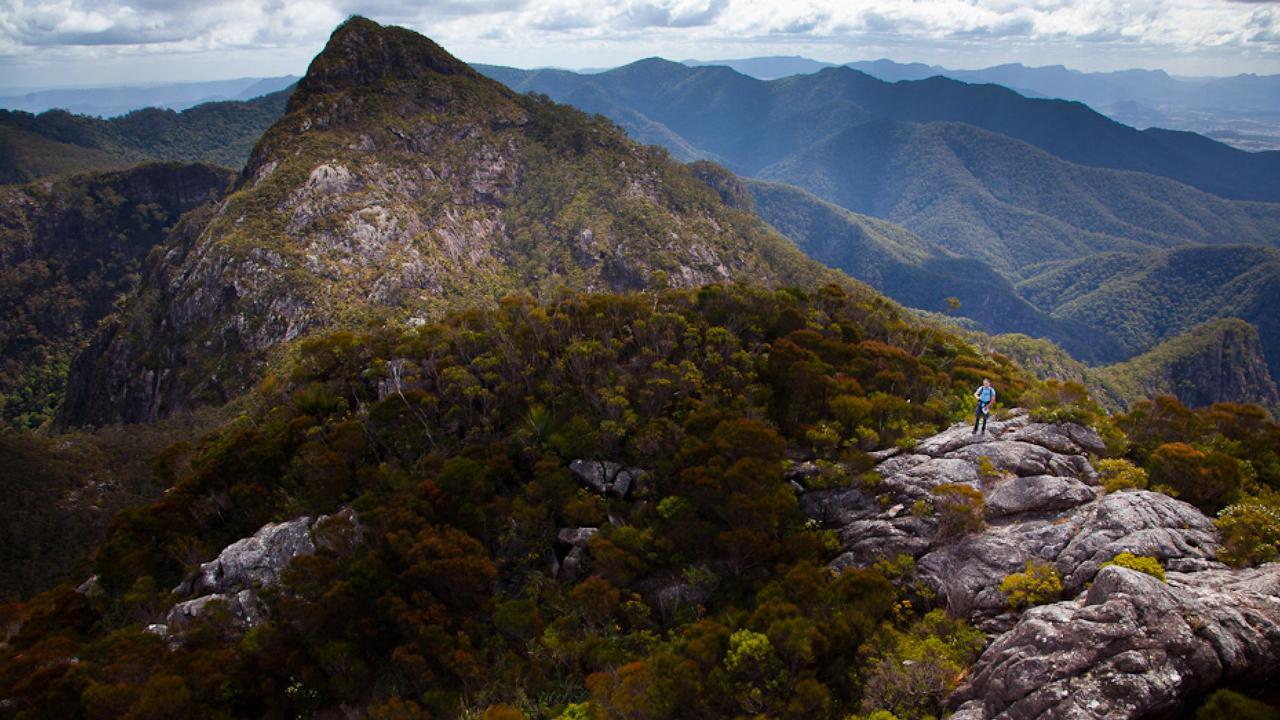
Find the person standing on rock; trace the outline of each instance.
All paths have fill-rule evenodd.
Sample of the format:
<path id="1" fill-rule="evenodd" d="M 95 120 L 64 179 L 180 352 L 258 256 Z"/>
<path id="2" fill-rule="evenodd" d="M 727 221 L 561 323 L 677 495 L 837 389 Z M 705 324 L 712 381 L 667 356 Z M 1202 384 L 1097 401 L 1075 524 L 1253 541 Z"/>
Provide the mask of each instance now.
<path id="1" fill-rule="evenodd" d="M 977 400 L 973 433 L 979 433 L 979 423 L 983 432 L 985 432 L 990 413 L 991 406 L 994 402 L 996 398 L 996 392 L 989 379 L 984 378 L 980 387 L 975 391 L 974 396 Z"/>

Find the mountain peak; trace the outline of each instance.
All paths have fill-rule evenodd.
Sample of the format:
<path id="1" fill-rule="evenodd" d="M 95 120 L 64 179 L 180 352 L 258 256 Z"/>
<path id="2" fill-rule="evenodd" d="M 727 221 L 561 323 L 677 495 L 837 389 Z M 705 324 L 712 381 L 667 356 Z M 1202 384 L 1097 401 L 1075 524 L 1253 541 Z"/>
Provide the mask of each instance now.
<path id="1" fill-rule="evenodd" d="M 381 25 L 362 16 L 353 16 L 336 28 L 322 52 L 314 59 L 299 84 L 295 99 L 332 91 L 379 84 L 391 80 L 408 80 L 418 78 L 425 74 L 450 75 L 475 75 L 472 69 L 426 37 L 401 27 Z"/>

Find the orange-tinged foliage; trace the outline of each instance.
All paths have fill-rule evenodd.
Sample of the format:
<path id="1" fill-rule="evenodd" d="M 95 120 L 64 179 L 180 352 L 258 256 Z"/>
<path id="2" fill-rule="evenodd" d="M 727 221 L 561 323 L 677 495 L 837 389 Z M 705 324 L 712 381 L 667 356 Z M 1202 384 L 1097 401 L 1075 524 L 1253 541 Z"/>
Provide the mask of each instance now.
<path id="1" fill-rule="evenodd" d="M 402 333 L 384 330 L 313 337 L 298 346 L 294 365 L 262 388 L 245 417 L 200 442 L 162 501 L 117 515 L 94 563 L 104 593 L 95 601 L 66 588 L 2 611 L 6 625 L 20 624 L 0 662 L 0 681 L 22 707 L 47 706 L 70 716 L 303 716 L 345 705 L 368 707 L 372 718 L 452 717 L 477 710 L 493 717 L 587 711 L 593 718 L 710 718 L 757 712 L 780 717 L 818 716 L 855 710 L 863 662 L 857 651 L 891 615 L 898 592 L 879 571 L 828 572 L 831 544 L 804 515 L 783 473 L 784 461 L 820 451 L 849 465 L 851 478 L 871 467 L 865 451 L 939 429 L 971 389 L 944 370 L 958 359 L 1019 391 L 1016 373 L 897 319 L 889 307 L 855 301 L 830 288 L 817 298 L 798 292 L 714 287 L 649 295 L 565 295 L 547 306 L 519 298 Z M 192 629 L 180 650 L 139 629 L 173 602 L 166 594 L 198 563 L 269 521 L 332 512 L 350 502 L 362 527 L 356 544 L 353 527 L 324 527 L 318 553 L 295 559 L 278 588 L 261 593 L 269 621 L 243 634 L 223 618 Z M 647 471 L 628 499 L 597 495 L 579 486 L 566 467 L 577 458 L 612 460 Z M 583 575 L 571 581 L 549 576 L 558 529 L 595 526 Z M 777 672 L 765 678 L 741 662 L 759 650 Z"/>

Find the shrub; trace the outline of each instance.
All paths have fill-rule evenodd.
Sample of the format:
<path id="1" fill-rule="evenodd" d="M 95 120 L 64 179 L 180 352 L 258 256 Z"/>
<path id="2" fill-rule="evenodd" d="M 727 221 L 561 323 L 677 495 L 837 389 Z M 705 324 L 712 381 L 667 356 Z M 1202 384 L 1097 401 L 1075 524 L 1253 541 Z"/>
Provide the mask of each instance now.
<path id="1" fill-rule="evenodd" d="M 1206 452 L 1181 442 L 1162 444 L 1152 453 L 1148 467 L 1151 485 L 1164 485 L 1173 489 L 1177 497 L 1193 504 L 1208 513 L 1215 512 L 1238 499 L 1243 481 L 1243 475 L 1239 461 L 1223 453 L 1215 451 Z"/>
<path id="2" fill-rule="evenodd" d="M 1147 471 L 1124 459 L 1105 459 L 1097 462 L 1095 466 L 1103 485 L 1104 490 L 1109 493 L 1127 489 L 1147 489 L 1149 483 Z"/>
<path id="3" fill-rule="evenodd" d="M 524 720 L 526 716 L 522 711 L 509 705 L 501 704 L 496 704 L 486 708 L 480 716 L 480 720 Z"/>
<path id="4" fill-rule="evenodd" d="M 1001 473 L 995 467 L 991 460 L 988 456 L 981 456 L 978 458 L 979 466 L 979 476 L 984 480 L 995 480 L 1001 478 Z"/>
<path id="5" fill-rule="evenodd" d="M 871 642 L 879 647 L 869 660 L 869 668 L 862 690 L 861 711 L 868 720 L 882 720 L 886 717 L 913 720 L 941 716 L 945 697 L 955 688 L 965 668 L 972 664 L 986 643 L 983 634 L 963 620 L 948 617 L 944 610 L 932 610 L 904 632 L 886 627 L 881 638 Z"/>
<path id="6" fill-rule="evenodd" d="M 1016 612 L 1024 608 L 1049 602 L 1058 599 L 1063 589 L 1060 575 L 1052 565 L 1032 559 L 1027 561 L 1025 572 L 1009 574 L 1001 582 L 1000 589 L 1006 596 L 1010 609 Z"/>
<path id="7" fill-rule="evenodd" d="M 1082 384 L 1072 381 L 1065 382 L 1049 379 L 1026 393 L 1023 398 L 1023 404 L 1030 409 L 1031 418 L 1038 422 L 1055 423 L 1072 422 L 1084 425 L 1088 425 L 1104 414 L 1099 406 L 1089 398 L 1087 391 Z"/>
<path id="8" fill-rule="evenodd" d="M 593 720 L 587 703 L 571 703 L 565 707 L 556 720 Z"/>
<path id="9" fill-rule="evenodd" d="M 1218 556 L 1221 561 L 1234 567 L 1246 567 L 1275 560 L 1280 552 L 1280 514 L 1268 507 L 1258 504 L 1249 503 L 1231 505 L 1222 510 L 1215 521 L 1222 538 Z"/>
<path id="10" fill-rule="evenodd" d="M 939 522 L 938 535 L 940 539 L 959 539 L 971 533 L 980 532 L 985 526 L 985 501 L 981 492 L 968 485 L 957 483 L 944 483 L 933 489 L 935 511 Z"/>
<path id="11" fill-rule="evenodd" d="M 429 716 L 418 704 L 412 701 L 393 697 L 383 702 L 375 704 L 369 707 L 368 716 L 371 720 L 426 720 Z"/>
<path id="12" fill-rule="evenodd" d="M 885 710 L 876 710 L 868 714 L 858 714 L 846 716 L 845 720 L 900 720 L 897 716 L 890 712 Z"/>
<path id="13" fill-rule="evenodd" d="M 1110 561 L 1104 563 L 1103 567 L 1113 565 L 1130 569 L 1150 575 L 1164 582 L 1166 581 L 1164 568 L 1157 558 L 1149 556 L 1138 556 L 1125 552 L 1117 555 Z"/>
<path id="14" fill-rule="evenodd" d="M 1212 693 L 1195 713 L 1195 720 L 1280 720 L 1280 710 L 1236 692 L 1225 689 L 1219 689 Z"/>

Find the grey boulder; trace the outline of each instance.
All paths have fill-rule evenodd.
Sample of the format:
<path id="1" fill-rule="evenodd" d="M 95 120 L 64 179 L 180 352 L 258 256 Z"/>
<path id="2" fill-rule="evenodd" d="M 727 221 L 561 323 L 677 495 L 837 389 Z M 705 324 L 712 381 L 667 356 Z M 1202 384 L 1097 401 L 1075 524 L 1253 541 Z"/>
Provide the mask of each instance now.
<path id="1" fill-rule="evenodd" d="M 1099 571 L 1089 591 L 1080 598 L 1028 610 L 1014 628 L 987 647 L 963 685 L 951 697 L 956 720 L 1056 718 L 1123 719 L 1164 715 L 1177 711 L 1186 700 L 1226 680 L 1266 679 L 1280 670 L 1280 565 L 1273 564 L 1245 571 L 1210 570 L 1188 575 L 1170 572 L 1168 585 L 1139 572 L 1112 566 Z"/>
<path id="2" fill-rule="evenodd" d="M 633 491 L 633 486 L 641 483 L 645 474 L 642 469 L 626 467 L 613 461 L 576 459 L 568 466 L 577 483 L 597 494 L 625 500 Z"/>

